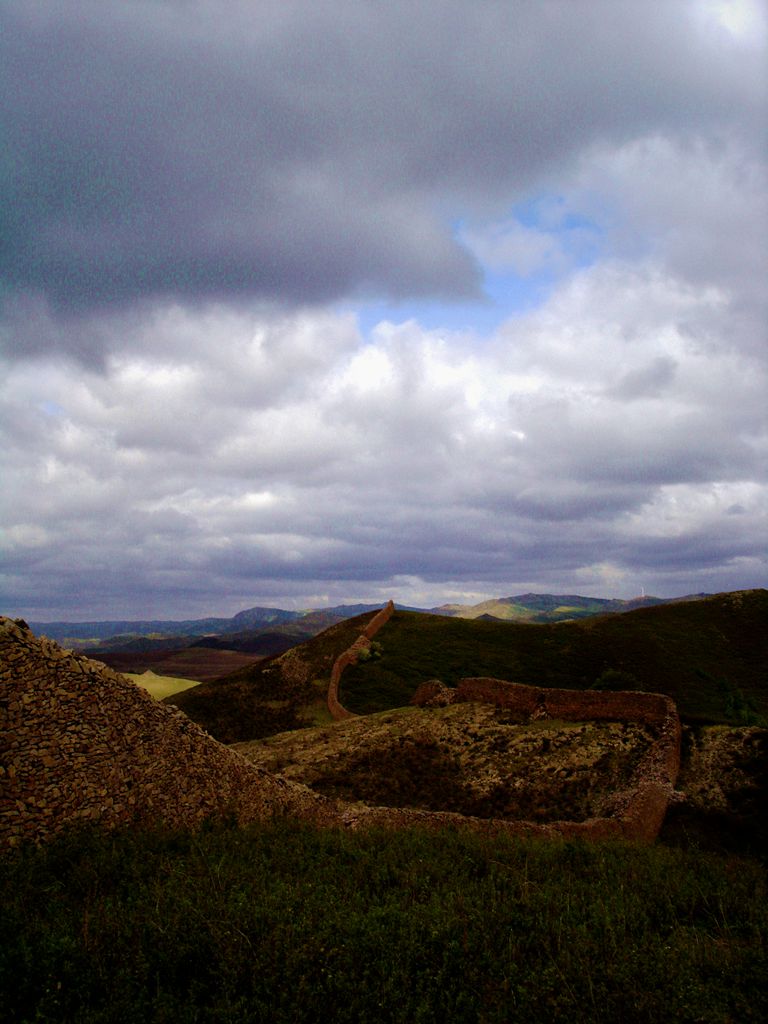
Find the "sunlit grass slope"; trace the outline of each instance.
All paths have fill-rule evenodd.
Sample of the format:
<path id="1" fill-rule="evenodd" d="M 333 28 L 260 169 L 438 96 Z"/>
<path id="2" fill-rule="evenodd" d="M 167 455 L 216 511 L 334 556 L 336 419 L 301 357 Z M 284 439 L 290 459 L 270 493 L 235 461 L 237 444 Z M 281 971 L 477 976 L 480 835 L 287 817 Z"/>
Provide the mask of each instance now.
<path id="1" fill-rule="evenodd" d="M 122 673 L 138 685 L 144 688 L 154 697 L 159 700 L 171 696 L 198 685 L 198 680 L 159 675 L 150 670 L 148 670 L 140 674 L 134 673 Z"/>
<path id="2" fill-rule="evenodd" d="M 196 686 L 167 699 L 219 740 L 228 743 L 266 736 L 327 720 L 324 711 L 327 682 L 334 661 L 339 654 L 353 643 L 373 615 L 370 611 L 335 624 L 298 646 L 276 657 L 243 667 L 219 679 Z"/>

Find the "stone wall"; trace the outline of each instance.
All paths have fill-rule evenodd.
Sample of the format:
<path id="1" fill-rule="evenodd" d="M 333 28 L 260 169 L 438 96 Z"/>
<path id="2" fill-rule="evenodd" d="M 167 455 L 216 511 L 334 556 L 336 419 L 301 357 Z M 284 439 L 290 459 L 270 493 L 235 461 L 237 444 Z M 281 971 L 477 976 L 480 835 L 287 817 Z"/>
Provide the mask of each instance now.
<path id="1" fill-rule="evenodd" d="M 172 827 L 191 826 L 211 817 L 233 816 L 245 822 L 285 814 L 297 814 L 321 822 L 338 821 L 336 805 L 305 788 L 259 770 L 240 755 L 214 740 L 180 711 L 154 700 L 146 691 L 101 664 L 63 650 L 53 642 L 35 637 L 23 622 L 0 618 L 0 847 L 16 844 L 22 838 L 41 840 L 76 822 L 98 821 L 108 826 L 161 823 Z"/>
<path id="2" fill-rule="evenodd" d="M 593 720 L 620 720 L 637 722 L 650 726 L 657 737 L 636 768 L 630 789 L 616 794 L 612 816 L 579 823 L 558 822 L 545 826 L 518 823 L 524 833 L 551 834 L 553 829 L 560 834 L 605 838 L 618 835 L 641 841 L 651 841 L 657 836 L 673 793 L 680 767 L 681 745 L 681 727 L 675 703 L 665 695 L 631 691 L 605 692 L 540 688 L 489 678 L 465 678 L 452 690 L 433 679 L 419 687 L 411 702 L 418 706 L 441 706 L 454 702 L 477 701 L 505 708 L 522 721 L 545 718 L 580 721 Z"/>
<path id="3" fill-rule="evenodd" d="M 363 636 L 370 640 L 374 637 L 383 626 L 389 621 L 395 610 L 394 603 L 390 600 L 379 612 L 375 613 L 363 631 Z"/>
<path id="4" fill-rule="evenodd" d="M 395 609 L 391 599 L 387 605 L 373 616 L 361 634 L 350 647 L 339 655 L 333 665 L 327 695 L 327 705 L 330 713 L 334 720 L 341 720 L 356 716 L 345 708 L 339 700 L 339 688 L 341 676 L 346 667 L 357 662 L 360 651 L 369 648 L 369 642 L 391 617 Z"/>

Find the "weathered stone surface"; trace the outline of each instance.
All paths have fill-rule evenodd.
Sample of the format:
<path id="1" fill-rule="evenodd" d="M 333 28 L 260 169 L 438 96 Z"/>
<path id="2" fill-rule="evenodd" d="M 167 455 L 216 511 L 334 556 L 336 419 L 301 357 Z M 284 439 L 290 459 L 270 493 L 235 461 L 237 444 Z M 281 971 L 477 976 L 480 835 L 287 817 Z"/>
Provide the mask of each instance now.
<path id="1" fill-rule="evenodd" d="M 304 788 L 260 771 L 234 751 L 217 742 L 175 708 L 154 701 L 143 689 L 101 664 L 62 650 L 45 638 L 37 639 L 22 623 L 0 617 L 0 845 L 12 845 L 23 839 L 42 840 L 78 820 L 97 820 L 108 826 L 162 823 L 171 827 L 195 825 L 210 817 L 234 816 L 244 821 L 267 818 L 277 814 L 298 814 L 321 822 L 338 820 L 335 805 Z"/>
<path id="2" fill-rule="evenodd" d="M 614 795 L 611 815 L 584 821 L 528 822 L 465 817 L 456 813 L 338 803 L 253 765 L 237 752 L 218 743 L 173 706 L 155 702 L 146 691 L 101 664 L 63 650 L 45 638 L 35 638 L 23 621 L 0 618 L 0 847 L 50 837 L 71 823 L 97 821 L 106 826 L 163 824 L 173 827 L 192 827 L 211 817 L 233 816 L 244 822 L 286 814 L 300 816 L 321 825 L 405 827 L 413 824 L 434 828 L 461 826 L 488 833 L 652 840 L 659 830 L 679 768 L 680 728 L 675 706 L 667 697 L 649 694 L 582 694 L 577 691 L 546 690 L 487 679 L 464 680 L 455 692 L 427 683 L 423 696 L 446 706 L 452 699 L 493 703 L 530 719 L 546 716 L 563 719 L 625 719 L 651 725 L 657 738 L 644 755 L 630 788 Z M 338 703 L 338 683 L 342 671 L 393 613 L 392 602 L 374 617 L 356 642 L 336 659 L 327 703 L 340 717 L 352 717 Z"/>
<path id="3" fill-rule="evenodd" d="M 680 768 L 681 746 L 681 727 L 675 703 L 666 695 L 632 691 L 604 692 L 540 688 L 489 678 L 464 678 L 453 692 L 454 702 L 479 701 L 505 708 L 523 721 L 549 718 L 569 721 L 606 720 L 636 722 L 652 727 L 657 737 L 646 753 L 637 769 L 632 787 L 616 794 L 611 819 L 595 819 L 591 827 L 596 835 L 612 834 L 612 828 L 606 832 L 606 821 L 619 822 L 622 835 L 648 842 L 657 836 L 673 793 Z M 419 690 L 411 702 L 427 704 L 434 697 L 433 688 Z"/>

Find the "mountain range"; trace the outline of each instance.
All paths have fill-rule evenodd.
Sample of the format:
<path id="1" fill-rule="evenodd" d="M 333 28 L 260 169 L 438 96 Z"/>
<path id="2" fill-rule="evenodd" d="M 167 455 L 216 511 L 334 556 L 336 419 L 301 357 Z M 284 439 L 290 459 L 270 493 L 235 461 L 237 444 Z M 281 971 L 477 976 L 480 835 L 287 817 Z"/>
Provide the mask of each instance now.
<path id="1" fill-rule="evenodd" d="M 37 633 L 74 646 L 103 647 L 128 644 L 137 637 L 165 642 L 171 639 L 213 637 L 239 638 L 268 630 L 310 637 L 338 621 L 378 609 L 383 602 L 341 605 L 297 611 L 257 606 L 243 610 L 230 617 L 211 617 L 181 620 L 114 620 L 30 622 L 30 627 Z M 596 615 L 627 612 L 638 608 L 679 601 L 689 601 L 709 596 L 702 594 L 667 599 L 645 596 L 628 600 L 567 595 L 525 593 L 508 597 L 492 599 L 472 605 L 450 604 L 427 608 L 397 605 L 402 610 L 471 619 L 484 617 L 510 621 L 551 622 L 579 619 Z"/>

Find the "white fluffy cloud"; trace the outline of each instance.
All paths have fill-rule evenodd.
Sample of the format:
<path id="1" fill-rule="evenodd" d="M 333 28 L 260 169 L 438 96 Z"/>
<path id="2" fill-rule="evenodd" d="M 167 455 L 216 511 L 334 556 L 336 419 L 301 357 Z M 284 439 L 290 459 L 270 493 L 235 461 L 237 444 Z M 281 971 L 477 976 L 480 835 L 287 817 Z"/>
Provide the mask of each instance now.
<path id="1" fill-rule="evenodd" d="M 489 339 L 422 330 L 416 322 L 382 325 L 366 340 L 346 317 L 321 311 L 252 321 L 208 320 L 217 346 L 190 346 L 168 363 L 123 353 L 109 360 L 104 374 L 88 374 L 70 364 L 16 363 L 6 373 L 4 403 L 24 447 L 6 453 L 5 560 L 23 602 L 35 607 L 43 590 L 51 610 L 67 600 L 75 580 L 123 578 L 130 597 L 112 608 L 135 607 L 137 585 L 158 590 L 177 605 L 233 609 L 246 600 L 310 598 L 321 580 L 338 599 L 400 588 L 400 600 L 451 591 L 494 593 L 530 581 L 559 587 L 581 583 L 629 594 L 640 587 L 668 592 L 759 582 L 764 571 L 766 488 L 765 366 L 732 346 L 703 345 L 690 324 L 705 323 L 710 336 L 726 333 L 730 313 L 720 294 L 669 278 L 652 265 L 622 262 L 592 266 L 567 280 L 541 309 L 511 320 Z"/>

